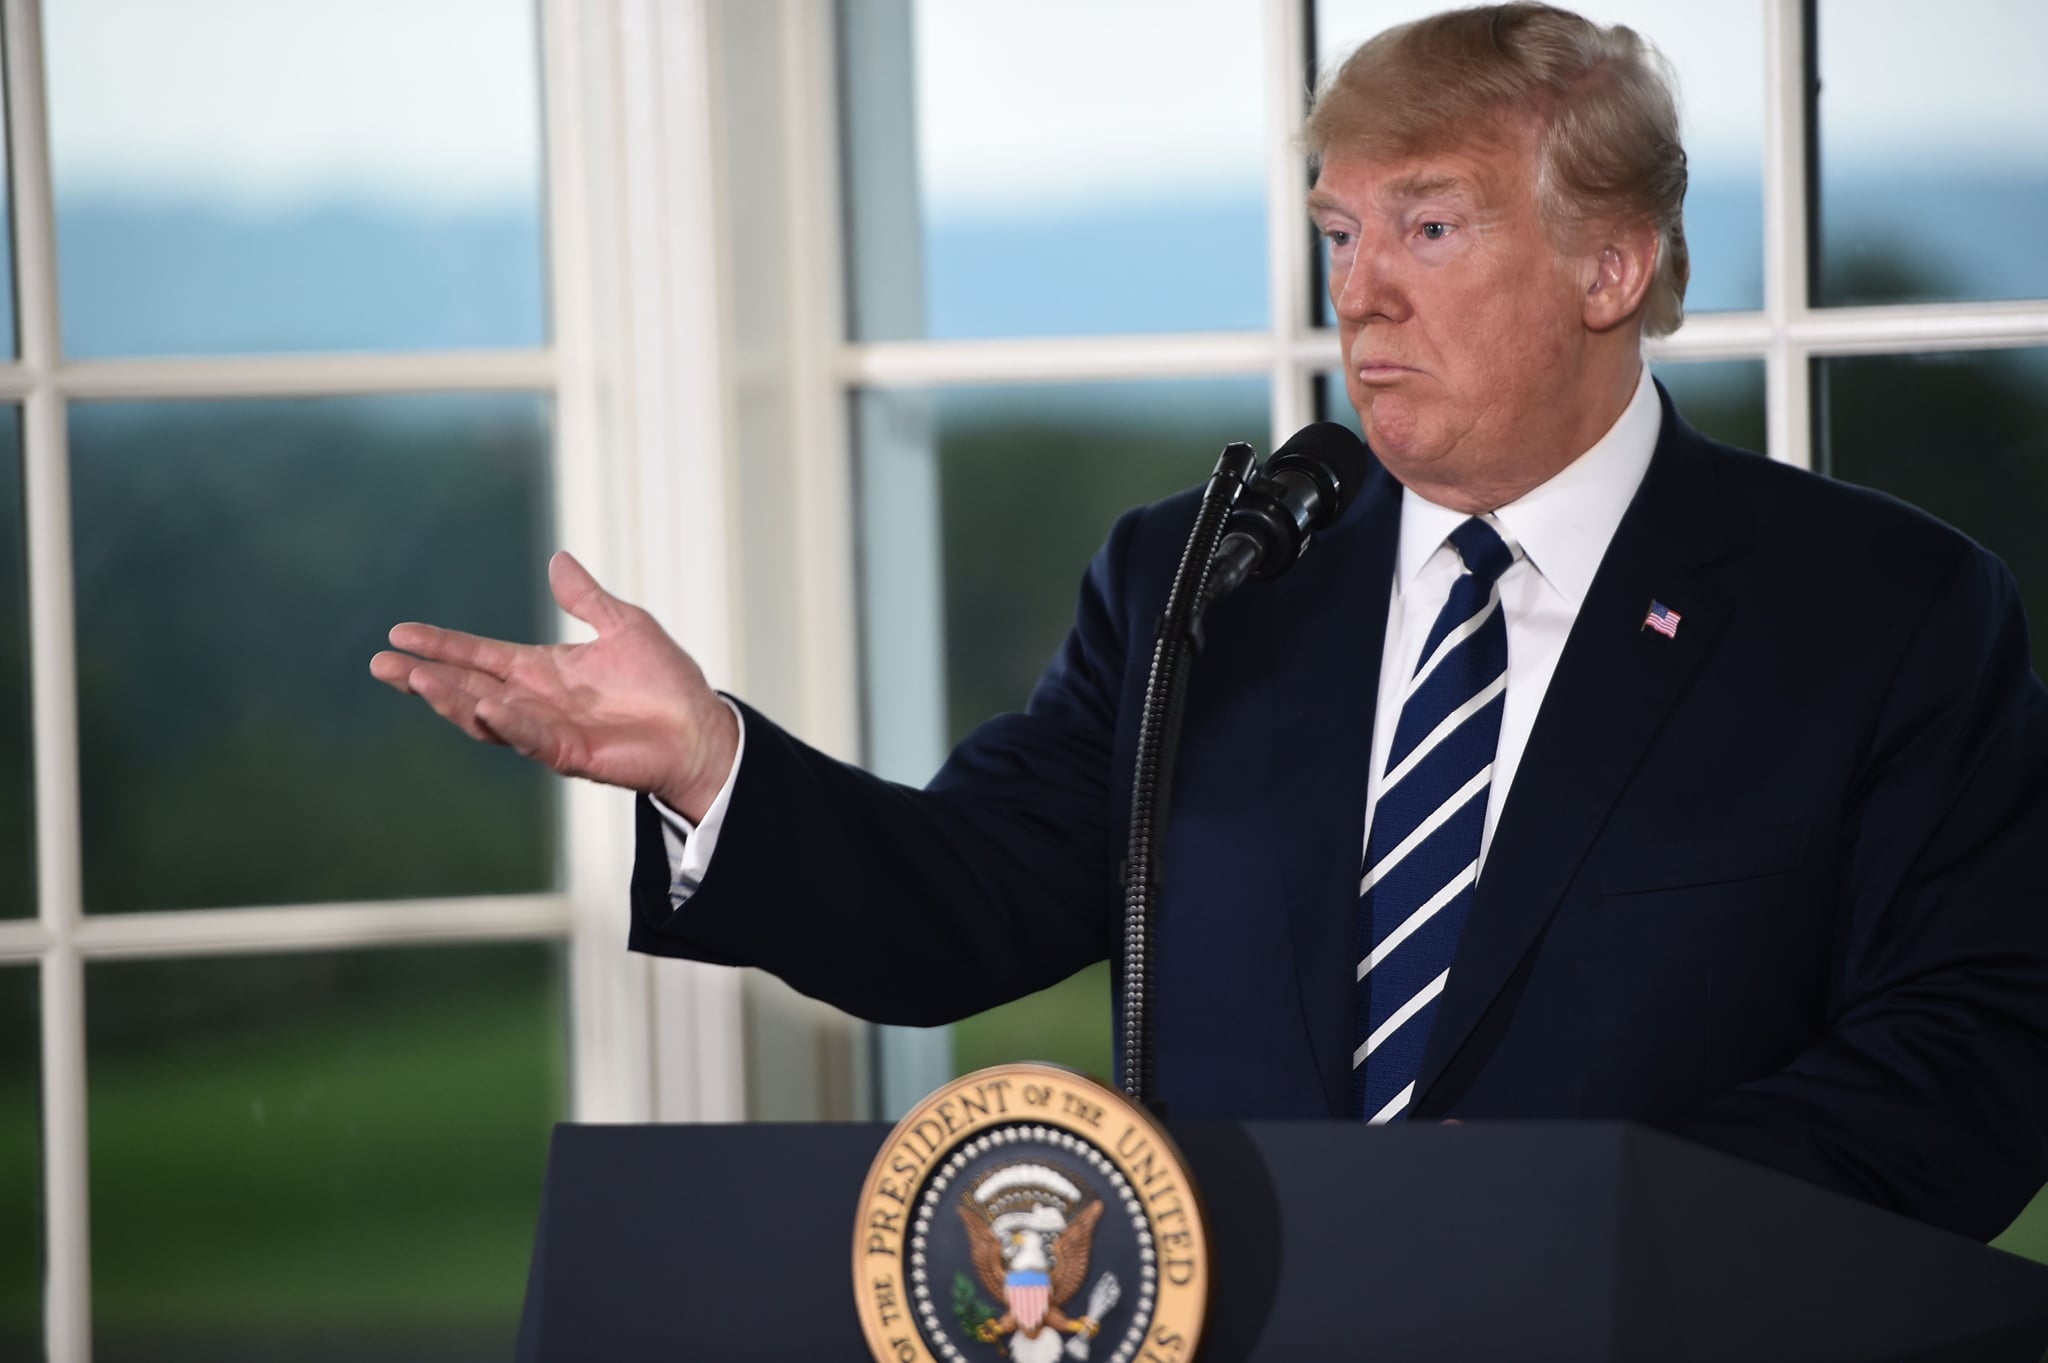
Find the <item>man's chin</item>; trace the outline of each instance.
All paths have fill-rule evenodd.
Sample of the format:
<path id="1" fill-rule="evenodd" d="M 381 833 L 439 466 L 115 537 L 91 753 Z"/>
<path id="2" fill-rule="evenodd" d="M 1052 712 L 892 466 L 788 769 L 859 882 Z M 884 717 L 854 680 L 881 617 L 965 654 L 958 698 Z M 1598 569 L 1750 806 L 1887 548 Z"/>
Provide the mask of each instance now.
<path id="1" fill-rule="evenodd" d="M 1440 442 L 1433 440 L 1417 403 L 1406 395 L 1375 388 L 1360 395 L 1355 404 L 1367 444 L 1390 470 L 1398 463 L 1411 466 L 1425 466 L 1432 462 Z"/>

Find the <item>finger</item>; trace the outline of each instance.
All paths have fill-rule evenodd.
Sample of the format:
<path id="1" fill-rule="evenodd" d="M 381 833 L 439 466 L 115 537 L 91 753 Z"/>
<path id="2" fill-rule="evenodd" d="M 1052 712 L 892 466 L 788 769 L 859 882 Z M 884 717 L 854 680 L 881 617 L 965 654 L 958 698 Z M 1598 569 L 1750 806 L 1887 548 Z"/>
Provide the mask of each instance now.
<path id="1" fill-rule="evenodd" d="M 369 670 L 374 678 L 404 694 L 411 694 L 408 680 L 412 671 L 419 665 L 419 659 L 409 654 L 381 650 L 372 657 Z"/>
<path id="2" fill-rule="evenodd" d="M 414 659 L 407 683 L 416 687 L 421 678 L 431 678 L 433 683 L 459 692 L 472 701 L 500 694 L 507 689 L 504 683 L 484 672 L 452 665 L 424 662 Z"/>
<path id="3" fill-rule="evenodd" d="M 604 590 L 576 558 L 565 550 L 556 553 L 550 561 L 548 570 L 551 589 L 558 604 L 572 616 L 590 625 L 601 634 L 624 625 L 631 608 Z"/>
<path id="4" fill-rule="evenodd" d="M 416 622 L 405 622 L 393 627 L 388 637 L 394 647 L 428 660 L 477 669 L 501 680 L 509 676 L 524 646 Z"/>
<path id="5" fill-rule="evenodd" d="M 526 757 L 553 765 L 554 726 L 549 722 L 549 712 L 530 706 L 507 702 L 499 698 L 485 698 L 476 704 L 474 712 L 475 722 L 495 741 Z"/>
<path id="6" fill-rule="evenodd" d="M 448 669 L 424 664 L 415 668 L 407 680 L 411 692 L 427 702 L 436 713 L 479 742 L 496 743 L 500 741 L 494 733 L 479 723 L 476 713 L 479 698 Z"/>

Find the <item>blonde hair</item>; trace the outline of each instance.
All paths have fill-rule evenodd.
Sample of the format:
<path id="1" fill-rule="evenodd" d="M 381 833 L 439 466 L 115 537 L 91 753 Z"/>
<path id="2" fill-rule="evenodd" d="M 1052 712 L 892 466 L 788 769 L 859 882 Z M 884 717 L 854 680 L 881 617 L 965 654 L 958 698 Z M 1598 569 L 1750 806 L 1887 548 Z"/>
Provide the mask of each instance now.
<path id="1" fill-rule="evenodd" d="M 1497 129 L 1496 138 L 1509 138 L 1517 117 L 1534 120 L 1538 127 L 1537 195 L 1554 234 L 1567 237 L 1588 224 L 1621 221 L 1650 224 L 1659 234 L 1658 262 L 1644 303 L 1644 333 L 1655 338 L 1679 326 L 1690 269 L 1681 213 L 1688 175 L 1668 68 L 1651 43 L 1626 26 L 1603 27 L 1569 12 L 1539 3 L 1514 3 L 1451 11 L 1390 29 L 1367 41 L 1324 80 L 1302 131 L 1302 144 L 1315 162 L 1339 148 L 1403 156 L 1443 151 L 1475 141 L 1474 129 Z"/>

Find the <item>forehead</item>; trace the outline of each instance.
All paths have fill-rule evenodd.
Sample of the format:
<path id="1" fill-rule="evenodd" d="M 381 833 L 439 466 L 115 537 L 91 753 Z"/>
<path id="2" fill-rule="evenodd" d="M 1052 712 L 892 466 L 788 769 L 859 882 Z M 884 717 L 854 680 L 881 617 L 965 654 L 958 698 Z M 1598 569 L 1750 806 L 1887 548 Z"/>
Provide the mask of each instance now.
<path id="1" fill-rule="evenodd" d="M 1536 166 L 1533 146 L 1488 142 L 1469 144 L 1441 151 L 1392 154 L 1357 148 L 1330 151 L 1322 158 L 1307 202 L 1312 211 L 1332 208 L 1356 213 L 1370 209 L 1393 210 L 1421 200 L 1461 202 L 1475 208 L 1505 208 L 1534 196 Z"/>

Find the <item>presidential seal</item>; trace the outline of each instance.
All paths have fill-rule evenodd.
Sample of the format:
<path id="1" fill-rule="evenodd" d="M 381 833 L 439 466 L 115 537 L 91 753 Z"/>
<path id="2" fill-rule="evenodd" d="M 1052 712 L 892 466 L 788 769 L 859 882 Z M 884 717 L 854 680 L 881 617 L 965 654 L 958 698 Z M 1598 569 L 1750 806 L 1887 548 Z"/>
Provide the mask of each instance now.
<path id="1" fill-rule="evenodd" d="M 1058 1066 L 1022 1064 L 991 1068 L 957 1080 L 926 1099 L 897 1126 L 878 1155 L 862 1190 L 852 1257 L 857 1307 L 871 1352 L 878 1363 L 1184 1363 L 1194 1355 L 1209 1292 L 1208 1245 L 1198 1199 L 1178 1151 L 1148 1114 L 1115 1091 Z"/>

